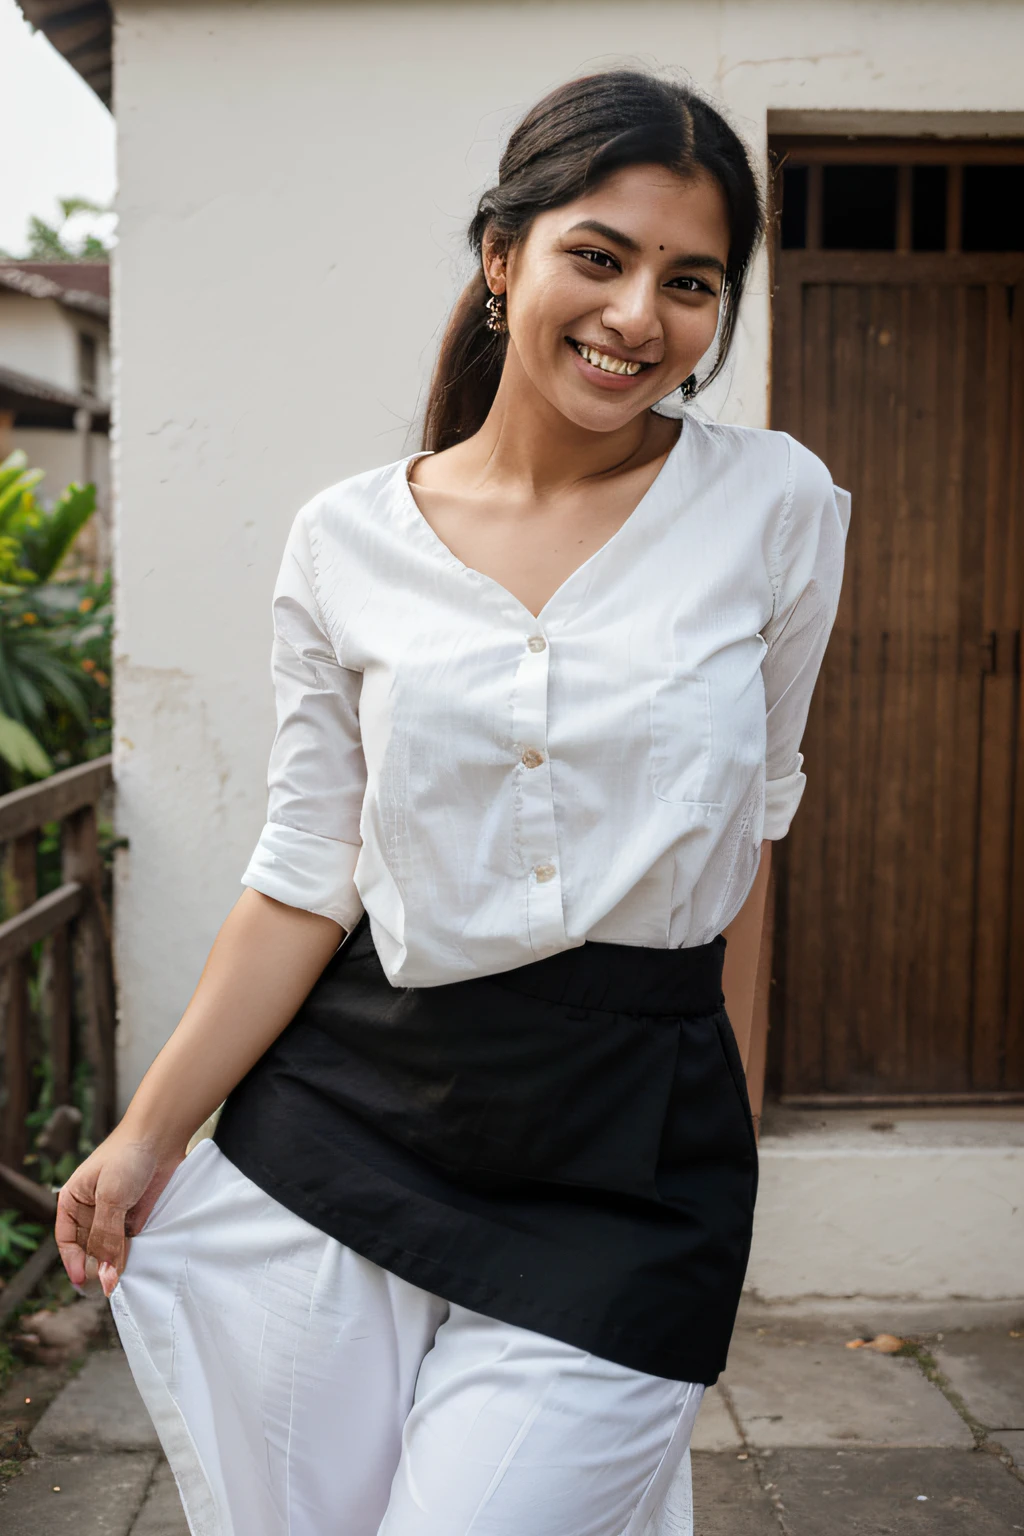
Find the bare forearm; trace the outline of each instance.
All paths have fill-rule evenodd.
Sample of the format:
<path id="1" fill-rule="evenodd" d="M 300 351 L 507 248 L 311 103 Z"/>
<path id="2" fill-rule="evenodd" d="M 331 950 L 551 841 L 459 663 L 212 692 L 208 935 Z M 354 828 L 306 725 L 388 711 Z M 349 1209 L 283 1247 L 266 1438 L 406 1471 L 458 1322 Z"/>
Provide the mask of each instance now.
<path id="1" fill-rule="evenodd" d="M 727 943 L 724 965 L 723 984 L 726 1006 L 745 1068 L 749 1059 L 756 984 L 765 910 L 765 903 L 770 869 L 772 843 L 768 840 L 762 844 L 760 865 L 753 885 L 741 910 L 724 931 Z"/>
<path id="2" fill-rule="evenodd" d="M 154 1144 L 166 1152 L 183 1151 L 190 1137 L 280 1034 L 302 1003 L 345 934 L 333 920 L 284 905 L 247 888 L 220 929 L 194 994 L 180 1022 L 144 1077 L 121 1123 L 131 1136 Z"/>

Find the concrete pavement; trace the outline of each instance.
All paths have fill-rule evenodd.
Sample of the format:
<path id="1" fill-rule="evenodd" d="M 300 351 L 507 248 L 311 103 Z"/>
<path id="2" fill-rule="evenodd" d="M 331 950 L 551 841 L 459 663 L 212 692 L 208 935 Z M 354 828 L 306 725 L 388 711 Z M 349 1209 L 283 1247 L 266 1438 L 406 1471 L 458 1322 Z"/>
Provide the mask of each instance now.
<path id="1" fill-rule="evenodd" d="M 694 1437 L 695 1536 L 1013 1536 L 1024 1531 L 1024 1328 L 990 1327 L 922 1336 L 905 1355 L 886 1355 L 845 1347 L 853 1332 L 837 1321 L 740 1322 L 727 1373 L 706 1398 Z M 118 1347 L 96 1350 L 50 1405 L 28 1437 L 33 1454 L 0 1497 L 0 1527 L 11 1536 L 188 1536 L 174 1485 Z"/>

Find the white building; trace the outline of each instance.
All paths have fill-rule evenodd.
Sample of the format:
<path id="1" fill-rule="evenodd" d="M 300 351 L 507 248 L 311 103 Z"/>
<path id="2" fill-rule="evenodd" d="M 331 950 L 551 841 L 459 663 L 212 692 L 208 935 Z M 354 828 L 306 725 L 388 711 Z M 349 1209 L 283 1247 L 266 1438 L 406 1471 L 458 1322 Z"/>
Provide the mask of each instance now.
<path id="1" fill-rule="evenodd" d="M 721 102 L 767 172 L 773 149 L 783 216 L 746 299 L 735 360 L 713 406 L 730 420 L 789 427 L 823 455 L 854 496 L 847 587 L 806 742 L 808 795 L 778 862 L 768 1087 L 781 1104 L 763 1139 L 762 1200 L 749 1284 L 766 1301 L 969 1297 L 995 1308 L 1024 1296 L 1024 943 L 1024 782 L 1014 714 L 1020 697 L 1021 403 L 1024 398 L 1024 196 L 1024 8 L 1014 0 L 832 0 L 583 0 L 369 3 L 118 0 L 114 7 L 114 100 L 121 154 L 117 267 L 117 770 L 123 853 L 117 902 L 121 1091 L 127 1095 L 184 1007 L 263 820 L 265 762 L 273 724 L 268 676 L 269 594 L 292 513 L 318 487 L 411 450 L 437 337 L 464 270 L 462 228 L 518 112 L 559 80 L 627 61 L 685 72 Z M 108 5 L 22 1 L 103 92 L 109 80 Z"/>
<path id="2" fill-rule="evenodd" d="M 30 465 L 46 474 L 38 495 L 45 501 L 53 501 L 71 481 L 96 484 L 98 513 L 82 535 L 77 553 L 98 570 L 104 568 L 110 559 L 110 450 L 109 439 L 111 384 L 109 328 L 109 266 L 105 263 L 18 262 L 0 262 L 0 461 L 16 448 L 25 451 Z"/>

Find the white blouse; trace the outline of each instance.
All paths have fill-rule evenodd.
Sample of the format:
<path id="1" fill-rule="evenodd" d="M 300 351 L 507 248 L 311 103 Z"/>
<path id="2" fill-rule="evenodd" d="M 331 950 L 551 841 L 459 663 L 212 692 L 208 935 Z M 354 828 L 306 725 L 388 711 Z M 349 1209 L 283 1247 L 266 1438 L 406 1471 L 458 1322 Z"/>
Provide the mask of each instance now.
<path id="1" fill-rule="evenodd" d="M 688 411 L 677 442 L 647 493 L 617 533 L 565 581 L 536 617 L 496 581 L 463 565 L 434 533 L 416 504 L 406 476 L 415 455 L 343 481 L 309 501 L 293 523 L 274 597 L 277 732 L 270 760 L 268 820 L 242 881 L 269 896 L 352 927 L 365 909 L 385 971 L 394 985 L 426 986 L 507 970 L 590 940 L 659 948 L 700 945 L 718 935 L 740 911 L 756 875 L 762 840 L 784 837 L 805 786 L 799 742 L 839 597 L 850 503 L 819 459 L 786 434 L 721 425 Z"/>

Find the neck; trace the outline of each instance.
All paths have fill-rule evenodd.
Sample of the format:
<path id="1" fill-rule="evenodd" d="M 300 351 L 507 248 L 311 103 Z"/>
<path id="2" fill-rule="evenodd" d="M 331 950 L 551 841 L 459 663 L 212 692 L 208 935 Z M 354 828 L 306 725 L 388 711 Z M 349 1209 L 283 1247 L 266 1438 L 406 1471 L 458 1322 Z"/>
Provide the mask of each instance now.
<path id="1" fill-rule="evenodd" d="M 466 446 L 472 446 L 475 474 L 481 482 L 512 484 L 538 501 L 560 493 L 570 487 L 620 468 L 634 458 L 644 459 L 654 438 L 660 443 L 671 431 L 670 424 L 646 410 L 622 426 L 607 432 L 591 431 L 572 422 L 555 409 L 534 386 L 522 368 L 514 348 L 510 347 L 495 399 L 482 426 Z"/>

